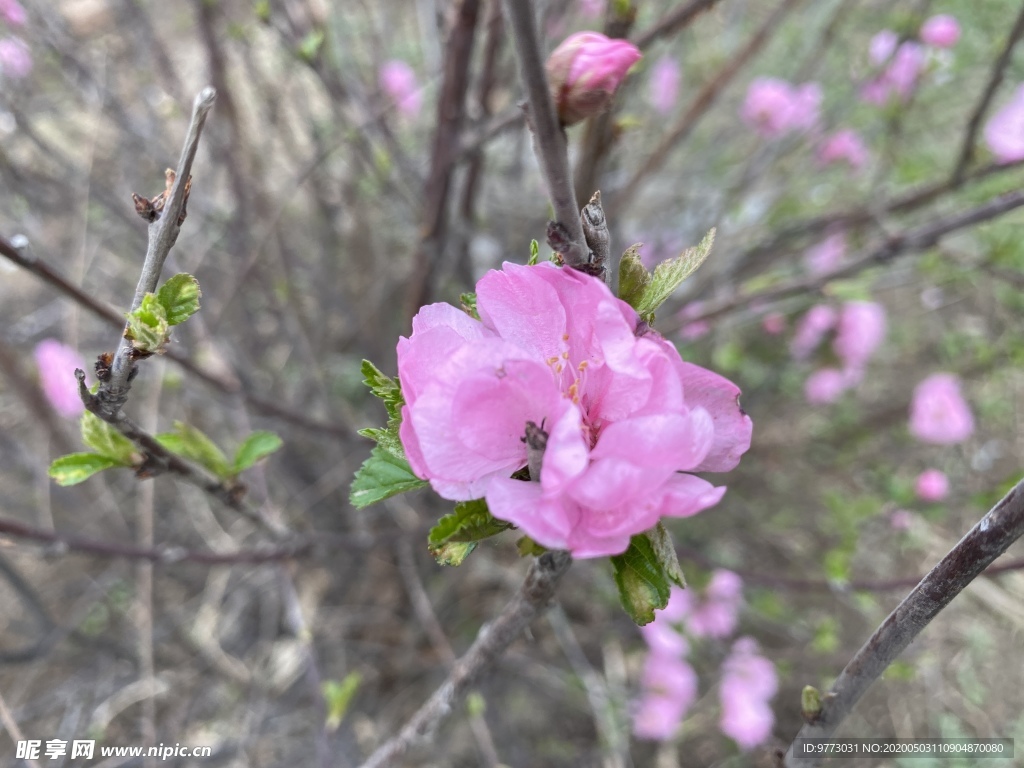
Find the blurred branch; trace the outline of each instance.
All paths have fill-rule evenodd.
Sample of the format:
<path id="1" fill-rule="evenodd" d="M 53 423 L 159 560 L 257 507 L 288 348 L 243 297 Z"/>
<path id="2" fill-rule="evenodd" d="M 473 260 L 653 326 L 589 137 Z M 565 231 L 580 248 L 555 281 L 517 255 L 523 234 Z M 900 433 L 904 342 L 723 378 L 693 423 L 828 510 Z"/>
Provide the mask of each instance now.
<path id="1" fill-rule="evenodd" d="M 313 552 L 313 540 L 308 540 L 292 546 L 229 552 L 202 552 L 189 550 L 178 546 L 161 545 L 149 547 L 64 534 L 53 530 L 34 527 L 6 518 L 0 518 L 0 534 L 21 539 L 35 541 L 48 545 L 47 554 L 79 554 L 98 557 L 148 561 L 161 566 L 187 562 L 211 566 L 271 563 L 308 557 Z"/>
<path id="2" fill-rule="evenodd" d="M 680 31 L 690 24 L 697 16 L 715 6 L 720 0 L 692 0 L 688 3 L 683 4 L 674 10 L 669 12 L 645 31 L 637 35 L 633 42 L 642 51 L 661 38 L 670 36 Z"/>
<path id="3" fill-rule="evenodd" d="M 704 311 L 686 318 L 686 323 L 700 322 L 712 319 L 753 303 L 764 304 L 804 293 L 817 291 L 831 281 L 851 276 L 871 267 L 885 264 L 900 255 L 922 251 L 934 245 L 951 232 L 985 222 L 1024 205 L 1024 190 L 1000 196 L 965 212 L 937 219 L 928 224 L 912 230 L 888 236 L 884 242 L 860 257 L 842 266 L 821 274 L 795 280 L 761 291 L 745 294 L 738 294 L 716 301 L 709 300 Z M 671 328 L 664 332 L 670 333 L 675 329 Z"/>
<path id="4" fill-rule="evenodd" d="M 1024 3 L 1021 9 L 1002 51 L 993 66 L 989 79 L 969 121 L 956 165 L 951 175 L 954 184 L 960 184 L 968 166 L 973 158 L 975 141 L 983 118 L 1005 75 L 1006 69 L 1010 62 L 1014 48 L 1024 34 Z"/>
<path id="5" fill-rule="evenodd" d="M 867 689 L 930 622 L 943 609 L 990 564 L 1024 533 L 1024 479 L 999 501 L 923 579 L 887 618 L 846 666 L 828 693 L 822 697 L 822 710 L 817 718 L 800 729 L 797 738 L 830 738 Z M 792 744 L 786 755 L 786 768 L 810 768 L 820 764 L 820 759 L 801 758 L 794 755 Z"/>
<path id="6" fill-rule="evenodd" d="M 529 0 L 504 0 L 505 13 L 514 42 L 521 81 L 526 91 L 528 104 L 528 120 L 534 136 L 534 148 L 546 183 L 556 222 L 564 231 L 566 243 L 562 254 L 568 265 L 577 267 L 587 262 L 588 253 L 579 217 L 580 212 L 573 187 L 568 158 L 567 139 L 556 114 L 537 35 L 534 3 Z"/>
<path id="7" fill-rule="evenodd" d="M 171 189 L 164 204 L 161 215 L 149 225 L 147 252 L 131 307 L 132 312 L 140 306 L 146 293 L 155 292 L 165 260 L 176 240 L 181 226 L 191 170 L 206 117 L 213 105 L 217 93 L 207 86 L 194 99 L 192 116 Z M 122 334 L 111 368 L 110 379 L 102 384 L 97 395 L 100 411 L 109 416 L 119 413 L 127 399 L 130 386 L 129 379 L 134 363 L 131 358 L 133 349 L 132 343 Z"/>
<path id="8" fill-rule="evenodd" d="M 454 664 L 447 679 L 417 711 L 401 730 L 379 748 L 363 763 L 362 768 L 383 768 L 394 765 L 394 761 L 416 743 L 428 737 L 448 714 L 482 672 L 498 658 L 540 612 L 547 608 L 562 577 L 571 565 L 572 559 L 568 552 L 554 551 L 545 554 L 534 560 L 520 589 L 495 620 L 481 628 L 476 640 L 463 657 Z"/>
<path id="9" fill-rule="evenodd" d="M 611 217 L 617 215 L 624 206 L 632 203 L 641 185 L 649 174 L 664 167 L 670 153 L 689 136 L 696 124 L 712 105 L 725 87 L 761 49 L 781 22 L 802 0 L 782 0 L 738 54 L 731 59 L 704 85 L 676 123 L 666 131 L 664 137 L 618 193 L 609 207 Z"/>

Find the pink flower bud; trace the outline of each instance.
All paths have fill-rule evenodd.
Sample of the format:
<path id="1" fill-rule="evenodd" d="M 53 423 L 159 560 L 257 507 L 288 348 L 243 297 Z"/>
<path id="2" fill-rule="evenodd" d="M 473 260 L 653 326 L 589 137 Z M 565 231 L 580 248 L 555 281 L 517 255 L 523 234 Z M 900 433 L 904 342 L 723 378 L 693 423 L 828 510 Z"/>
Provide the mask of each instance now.
<path id="1" fill-rule="evenodd" d="M 652 69 L 649 87 L 651 104 L 656 111 L 662 114 L 667 114 L 671 112 L 675 105 L 677 98 L 680 79 L 680 68 L 678 62 L 673 57 L 665 56 L 658 61 Z"/>
<path id="2" fill-rule="evenodd" d="M 388 95 L 402 114 L 407 117 L 416 117 L 421 107 L 421 95 L 414 70 L 406 62 L 399 60 L 392 60 L 385 63 L 381 68 L 379 74 L 379 81 L 381 89 Z"/>
<path id="3" fill-rule="evenodd" d="M 25 77 L 31 72 L 33 64 L 30 50 L 27 44 L 19 38 L 11 37 L 0 40 L 0 75 L 14 79 L 20 79 Z"/>
<path id="4" fill-rule="evenodd" d="M 867 163 L 869 155 L 867 148 L 858 134 L 854 130 L 844 129 L 833 134 L 824 141 L 819 147 L 817 153 L 818 161 L 822 166 L 841 161 L 846 161 L 853 170 L 859 170 Z"/>
<path id="5" fill-rule="evenodd" d="M 611 39 L 597 32 L 581 32 L 570 36 L 551 53 L 546 65 L 550 88 L 561 122 L 566 126 L 574 124 L 603 111 L 609 104 L 628 71 L 641 57 L 640 50 L 626 40 Z"/>
<path id="6" fill-rule="evenodd" d="M 26 21 L 26 14 L 24 9 L 17 0 L 0 0 L 0 15 L 7 24 L 12 27 L 20 27 L 24 25 Z"/>
<path id="7" fill-rule="evenodd" d="M 869 44 L 869 58 L 872 64 L 876 66 L 881 66 L 887 62 L 895 51 L 899 40 L 899 35 L 892 30 L 884 29 L 873 36 Z"/>
<path id="8" fill-rule="evenodd" d="M 965 440 L 974 432 L 974 422 L 972 414 L 960 391 L 959 379 L 951 374 L 942 373 L 932 375 L 924 380 L 916 387 L 911 405 L 910 432 L 916 438 L 925 442 L 939 444 L 955 444 Z"/>
<path id="9" fill-rule="evenodd" d="M 55 339 L 45 339 L 35 347 L 34 354 L 39 371 L 40 380 L 44 394 L 51 405 L 62 417 L 71 418 L 79 416 L 84 410 L 84 406 L 79 395 L 78 384 L 73 372 L 77 369 L 85 369 L 85 363 L 81 356 L 73 349 L 64 345 Z"/>
<path id="10" fill-rule="evenodd" d="M 985 141 L 999 164 L 1006 164 L 1024 160 L 1024 85 L 1017 89 L 1012 99 L 990 118 L 984 130 Z"/>
<path id="11" fill-rule="evenodd" d="M 845 303 L 841 310 L 837 326 L 837 332 L 832 348 L 848 370 L 862 370 L 883 340 L 886 332 L 886 315 L 884 307 L 874 302 L 859 301 Z"/>
<path id="12" fill-rule="evenodd" d="M 947 14 L 941 14 L 928 18 L 922 26 L 920 32 L 920 38 L 925 44 L 941 48 L 950 48 L 956 44 L 960 36 L 960 27 L 955 17 Z"/>
<path id="13" fill-rule="evenodd" d="M 863 101 L 881 106 L 892 100 L 906 101 L 916 87 L 918 79 L 925 66 L 925 58 L 924 49 L 915 42 L 907 41 L 900 45 L 888 61 L 888 64 L 882 73 L 864 85 L 860 94 Z"/>
<path id="14" fill-rule="evenodd" d="M 947 476 L 939 470 L 935 469 L 928 469 L 921 473 L 918 477 L 915 484 L 915 490 L 918 497 L 924 501 L 932 502 L 939 501 L 945 498 L 949 491 L 949 484 Z"/>

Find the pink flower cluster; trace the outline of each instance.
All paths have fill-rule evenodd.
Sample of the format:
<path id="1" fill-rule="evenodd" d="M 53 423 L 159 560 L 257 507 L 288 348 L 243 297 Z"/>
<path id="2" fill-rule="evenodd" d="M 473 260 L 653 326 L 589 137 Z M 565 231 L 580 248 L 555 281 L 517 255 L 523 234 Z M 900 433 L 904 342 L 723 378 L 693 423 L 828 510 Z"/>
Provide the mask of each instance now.
<path id="1" fill-rule="evenodd" d="M 817 154 L 818 162 L 822 165 L 828 165 L 839 162 L 846 162 L 852 170 L 859 171 L 866 165 L 869 159 L 869 150 L 860 135 L 851 129 L 841 129 L 824 139 L 818 147 Z"/>
<path id="2" fill-rule="evenodd" d="M 880 73 L 863 86 L 860 97 L 866 102 L 878 105 L 885 105 L 892 100 L 906 101 L 913 92 L 925 65 L 925 49 L 915 41 L 906 41 L 900 44 L 898 35 L 890 30 L 882 30 L 872 40 L 870 46 L 870 58 L 875 67 L 884 67 Z"/>
<path id="3" fill-rule="evenodd" d="M 987 145 L 999 164 L 1007 164 L 1024 160 L 1024 84 L 1017 88 L 1010 101 L 992 116 L 985 126 L 984 137 Z"/>
<path id="4" fill-rule="evenodd" d="M 79 394 L 78 384 L 74 374 L 75 369 L 86 369 L 84 360 L 75 350 L 54 339 L 45 339 L 35 346 L 34 354 L 44 395 L 56 412 L 65 418 L 77 418 L 85 409 Z"/>
<path id="5" fill-rule="evenodd" d="M 821 87 L 816 83 L 807 83 L 797 86 L 776 78 L 756 78 L 749 86 L 741 113 L 743 120 L 765 138 L 774 139 L 790 133 L 809 130 L 818 123 L 822 96 Z"/>
<path id="6" fill-rule="evenodd" d="M 447 304 L 426 305 L 414 318 L 412 336 L 398 341 L 398 371 L 405 399 L 400 436 L 413 471 L 443 497 L 455 500 L 485 498 L 494 517 L 514 523 L 545 547 L 570 550 L 576 557 L 597 557 L 624 552 L 631 536 L 650 529 L 663 517 L 686 517 L 717 504 L 726 490 L 686 472 L 719 472 L 733 469 L 750 444 L 752 423 L 738 405 L 739 389 L 728 380 L 682 360 L 674 346 L 653 331 L 638 336 L 638 315 L 599 279 L 548 263 L 526 266 L 505 263 L 501 271 L 489 271 L 477 284 L 478 321 Z M 528 465 L 529 453 L 524 437 L 531 422 L 545 440 L 538 478 L 529 483 L 510 476 Z"/>
<path id="7" fill-rule="evenodd" d="M 411 66 L 402 60 L 389 60 L 381 66 L 379 74 L 379 82 L 381 89 L 391 100 L 403 116 L 413 118 L 417 116 L 422 104 L 422 97 L 415 73 Z"/>
<path id="8" fill-rule="evenodd" d="M 698 690 L 697 675 L 687 660 L 691 648 L 686 636 L 723 638 L 735 631 L 742 597 L 742 580 L 735 573 L 721 569 L 714 572 L 701 600 L 693 597 L 691 590 L 673 589 L 669 602 L 652 623 L 641 628 L 649 649 L 642 679 L 642 695 L 634 711 L 634 732 L 638 737 L 655 740 L 668 740 L 674 736 L 687 712 L 696 699 Z M 742 638 L 736 641 L 722 668 L 720 729 L 743 749 L 749 749 L 767 740 L 775 720 L 768 703 L 778 687 L 774 666 L 758 654 L 756 642 L 749 638 Z"/>
<path id="9" fill-rule="evenodd" d="M 31 71 L 33 64 L 30 48 L 19 36 L 0 37 L 0 76 L 12 79 L 20 79 L 26 77 Z M 26 22 L 26 14 L 24 9 L 17 0 L 0 0 L 0 20 L 7 26 L 13 29 L 22 27 Z"/>
<path id="10" fill-rule="evenodd" d="M 598 32 L 581 32 L 569 36 L 549 56 L 546 66 L 550 88 L 561 122 L 567 126 L 602 112 L 609 104 L 630 69 L 641 57 L 639 49 L 627 40 L 609 38 Z"/>
<path id="11" fill-rule="evenodd" d="M 962 395 L 959 380 L 956 376 L 946 373 L 937 373 L 921 381 L 915 389 L 911 405 L 910 424 L 910 432 L 916 438 L 926 443 L 941 444 L 954 444 L 965 441 L 974 431 L 974 420 L 970 409 Z"/>

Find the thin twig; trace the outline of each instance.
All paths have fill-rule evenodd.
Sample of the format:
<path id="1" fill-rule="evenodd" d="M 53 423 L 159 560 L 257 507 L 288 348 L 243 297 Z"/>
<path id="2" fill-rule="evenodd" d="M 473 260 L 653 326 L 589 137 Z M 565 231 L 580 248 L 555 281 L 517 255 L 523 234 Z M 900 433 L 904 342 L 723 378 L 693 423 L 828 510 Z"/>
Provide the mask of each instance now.
<path id="1" fill-rule="evenodd" d="M 1013 543 L 1024 534 L 1024 479 L 1019 483 L 975 525 L 924 578 L 885 620 L 844 669 L 828 693 L 822 697 L 822 709 L 815 721 L 802 727 L 796 738 L 830 738 L 867 689 L 943 608 L 947 605 Z M 821 760 L 794 756 L 792 744 L 786 756 L 786 768 L 810 768 L 819 764 Z"/>
<path id="2" fill-rule="evenodd" d="M 148 547 L 64 534 L 53 530 L 34 527 L 11 519 L 0 518 L 0 534 L 49 545 L 48 554 L 77 554 L 107 558 L 150 561 L 155 564 L 168 565 L 187 562 L 211 566 L 250 564 L 255 565 L 304 558 L 312 553 L 314 544 L 312 539 L 287 547 L 246 550 L 231 552 L 202 552 L 189 550 L 179 546 L 163 545 Z"/>
<path id="3" fill-rule="evenodd" d="M 380 747 L 363 763 L 362 768 L 383 768 L 391 765 L 414 744 L 428 737 L 448 714 L 482 672 L 502 655 L 508 646 L 550 602 L 560 580 L 573 561 L 568 552 L 547 552 L 533 562 L 520 589 L 495 620 L 481 628 L 476 640 L 466 653 L 453 667 L 447 679 L 419 709 L 399 732 Z"/>
<path id="4" fill-rule="evenodd" d="M 145 295 L 156 290 L 164 262 L 176 240 L 181 226 L 180 219 L 185 201 L 185 194 L 203 126 L 216 97 L 214 88 L 206 87 L 195 97 L 191 120 L 177 168 L 174 183 L 160 216 L 149 225 L 147 251 L 131 308 L 133 312 L 140 306 Z M 104 411 L 111 415 L 118 413 L 126 401 L 130 387 L 129 377 L 134 366 L 132 359 L 133 343 L 122 334 L 111 368 L 110 379 L 101 386 L 98 395 Z"/>
<path id="5" fill-rule="evenodd" d="M 976 137 L 982 121 L 995 94 L 1003 80 L 1012 56 L 1013 50 L 1024 34 L 1024 3 L 1002 51 L 993 66 L 988 82 L 971 115 L 957 161 L 951 176 L 953 183 L 958 185 L 962 180 L 967 168 L 973 158 Z"/>
<path id="6" fill-rule="evenodd" d="M 566 244 L 562 254 L 567 264 L 577 267 L 587 263 L 588 252 L 579 218 L 579 211 L 569 166 L 566 136 L 558 120 L 549 87 L 536 29 L 534 3 L 530 0 L 504 0 L 505 13 L 513 38 L 521 80 L 526 91 L 529 111 L 528 118 L 534 137 L 534 147 L 548 190 L 556 222 L 565 232 Z"/>
<path id="7" fill-rule="evenodd" d="M 0 721 L 10 737 L 11 741 L 15 743 L 25 741 L 25 737 L 9 709 L 4 698 L 0 692 Z M 31 768 L 40 768 L 39 763 L 33 759 L 26 759 L 25 762 Z"/>
<path id="8" fill-rule="evenodd" d="M 690 2 L 670 11 L 648 29 L 637 35 L 633 41 L 636 46 L 642 50 L 646 49 L 657 40 L 677 33 L 690 24 L 698 15 L 710 9 L 720 1 L 718 0 L 692 0 Z"/>

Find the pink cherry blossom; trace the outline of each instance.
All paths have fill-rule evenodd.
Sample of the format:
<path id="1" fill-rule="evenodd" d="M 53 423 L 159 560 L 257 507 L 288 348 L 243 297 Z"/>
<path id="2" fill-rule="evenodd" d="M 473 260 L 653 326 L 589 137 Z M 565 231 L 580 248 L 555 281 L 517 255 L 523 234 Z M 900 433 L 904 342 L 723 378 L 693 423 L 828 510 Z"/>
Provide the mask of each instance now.
<path id="1" fill-rule="evenodd" d="M 831 306 L 820 304 L 809 309 L 798 323 L 790 347 L 791 356 L 796 360 L 805 360 L 817 347 L 825 336 L 834 326 L 837 320 L 837 313 Z"/>
<path id="2" fill-rule="evenodd" d="M 866 165 L 869 155 L 866 145 L 857 133 L 850 129 L 843 129 L 833 134 L 822 142 L 818 149 L 817 154 L 819 163 L 823 165 L 844 161 L 854 170 L 860 170 Z"/>
<path id="3" fill-rule="evenodd" d="M 804 263 L 809 272 L 814 275 L 820 275 L 831 271 L 838 267 L 846 253 L 847 244 L 845 234 L 841 231 L 836 231 L 806 251 L 803 258 Z"/>
<path id="4" fill-rule="evenodd" d="M 884 339 L 886 331 L 886 313 L 884 307 L 876 302 L 862 301 L 846 302 L 841 309 L 837 324 L 837 330 L 833 345 L 833 349 L 844 365 L 845 370 L 860 373 Z"/>
<path id="5" fill-rule="evenodd" d="M 861 91 L 861 98 L 868 103 L 883 105 L 893 100 L 906 101 L 915 89 L 920 75 L 925 65 L 925 50 L 915 42 L 908 41 L 899 45 L 883 71 L 864 86 Z"/>
<path id="6" fill-rule="evenodd" d="M 24 25 L 26 21 L 26 14 L 24 9 L 17 0 L 0 0 L 0 15 L 7 24 L 12 27 L 20 27 Z"/>
<path id="7" fill-rule="evenodd" d="M 920 32 L 920 38 L 925 44 L 940 48 L 950 48 L 956 44 L 960 36 L 960 27 L 955 17 L 947 14 L 941 14 L 928 18 L 922 26 Z"/>
<path id="8" fill-rule="evenodd" d="M 850 380 L 843 371 L 833 368 L 823 368 L 812 373 L 805 382 L 804 393 L 806 400 L 813 405 L 829 404 L 837 401 L 840 397 L 850 386 Z"/>
<path id="9" fill-rule="evenodd" d="M 874 66 L 879 67 L 888 62 L 894 53 L 899 42 L 899 36 L 895 31 L 888 29 L 883 29 L 874 35 L 869 44 L 869 57 L 871 62 Z"/>
<path id="10" fill-rule="evenodd" d="M 749 86 L 741 113 L 745 122 L 766 138 L 777 138 L 791 132 L 808 130 L 818 123 L 822 97 L 821 88 L 817 83 L 808 83 L 797 86 L 776 78 L 756 78 Z"/>
<path id="11" fill-rule="evenodd" d="M 669 619 L 665 617 L 663 611 L 659 611 L 654 621 L 642 626 L 640 630 L 652 653 L 664 656 L 684 657 L 689 651 L 689 643 L 679 630 L 674 627 Z"/>
<path id="12" fill-rule="evenodd" d="M 0 38 L 0 75 L 16 79 L 24 78 L 32 71 L 33 63 L 30 48 L 24 41 L 16 37 Z"/>
<path id="13" fill-rule="evenodd" d="M 959 380 L 956 376 L 946 373 L 939 373 L 931 376 L 919 383 L 915 390 L 911 406 L 910 431 L 914 437 L 924 442 L 939 444 L 955 444 L 965 440 L 974 432 L 974 422 L 972 414 L 961 393 Z"/>
<path id="14" fill-rule="evenodd" d="M 661 114 L 667 114 L 672 111 L 676 103 L 680 81 L 680 68 L 677 60 L 669 56 L 664 56 L 652 67 L 649 86 L 649 97 L 654 110 Z"/>
<path id="15" fill-rule="evenodd" d="M 664 516 L 687 517 L 718 503 L 725 490 L 686 472 L 729 471 L 750 446 L 751 421 L 737 406 L 738 388 L 718 375 L 682 360 L 674 346 L 654 332 L 635 335 L 639 323 L 635 311 L 613 295 L 601 280 L 547 263 L 527 267 L 506 263 L 501 271 L 491 271 L 477 283 L 478 321 L 444 303 L 423 307 L 414 319 L 412 336 L 398 341 L 398 369 L 405 401 L 400 435 L 412 470 L 445 498 L 463 500 L 485 497 L 494 517 L 514 523 L 543 546 L 569 550 L 577 557 L 596 557 L 624 552 L 631 536 L 651 528 Z M 527 465 L 527 449 L 523 439 L 529 421 L 547 434 L 538 483 L 509 477 Z"/>
<path id="16" fill-rule="evenodd" d="M 988 120 L 984 131 L 985 141 L 999 164 L 1007 164 L 1024 160 L 1024 84 L 1015 91 L 1013 98 Z"/>
<path id="17" fill-rule="evenodd" d="M 924 501 L 931 502 L 942 501 L 949 493 L 949 482 L 947 476 L 938 469 L 928 469 L 921 473 L 916 480 L 915 489 L 917 496 Z"/>
<path id="18" fill-rule="evenodd" d="M 718 638 L 725 637 L 732 633 L 736 627 L 742 602 L 742 580 L 736 573 L 723 569 L 718 569 L 713 572 L 712 577 L 700 600 L 696 599 L 690 590 L 685 590 L 678 598 L 674 598 L 679 619 L 691 636 Z"/>
<path id="19" fill-rule="evenodd" d="M 580 32 L 570 36 L 551 53 L 546 65 L 552 95 L 563 125 L 571 125 L 603 111 L 609 104 L 630 69 L 641 57 L 639 49 L 627 40 L 609 38 L 597 32 Z"/>
<path id="20" fill-rule="evenodd" d="M 422 98 L 415 72 L 409 64 L 400 60 L 390 60 L 383 64 L 379 73 L 379 83 L 381 88 L 388 96 L 404 116 L 411 118 L 419 114 L 422 102 Z"/>
<path id="21" fill-rule="evenodd" d="M 653 740 L 667 740 L 673 737 L 688 710 L 696 699 L 698 691 L 698 681 L 696 673 L 684 659 L 652 653 L 646 659 L 642 684 L 644 693 L 636 709 L 633 719 L 634 732 L 638 737 Z"/>
<path id="22" fill-rule="evenodd" d="M 83 358 L 73 349 L 54 339 L 45 339 L 35 346 L 34 355 L 39 371 L 40 380 L 44 394 L 51 405 L 62 417 L 75 418 L 82 414 L 84 409 L 74 371 L 86 368 Z"/>
<path id="23" fill-rule="evenodd" d="M 772 312 L 762 317 L 761 326 L 765 333 L 774 336 L 781 335 L 786 330 L 786 320 L 785 316 L 777 312 Z"/>
<path id="24" fill-rule="evenodd" d="M 734 740 L 745 751 L 765 742 L 770 737 L 775 718 L 767 702 L 777 693 L 778 681 L 774 665 L 760 654 L 757 644 L 752 638 L 744 637 L 736 641 L 729 656 L 723 664 L 723 677 L 720 687 L 722 711 L 720 725 L 722 732 Z"/>

